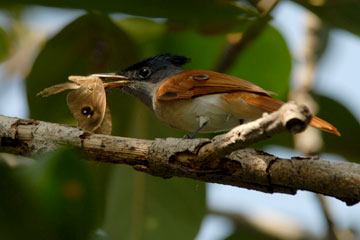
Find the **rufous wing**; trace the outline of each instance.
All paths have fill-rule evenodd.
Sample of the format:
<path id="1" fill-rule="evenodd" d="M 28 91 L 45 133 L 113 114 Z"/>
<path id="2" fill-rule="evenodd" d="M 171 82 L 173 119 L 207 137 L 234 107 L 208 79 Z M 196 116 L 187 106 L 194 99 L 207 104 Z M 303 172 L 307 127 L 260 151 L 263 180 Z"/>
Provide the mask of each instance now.
<path id="1" fill-rule="evenodd" d="M 156 94 L 157 100 L 164 101 L 169 101 L 183 99 L 187 99 L 204 95 L 219 93 L 227 93 L 239 91 L 253 92 L 268 96 L 272 92 L 267 91 L 256 85 L 248 81 L 235 77 L 229 75 L 211 71 L 203 70 L 188 70 L 176 74 L 170 77 L 161 84 L 158 89 Z"/>

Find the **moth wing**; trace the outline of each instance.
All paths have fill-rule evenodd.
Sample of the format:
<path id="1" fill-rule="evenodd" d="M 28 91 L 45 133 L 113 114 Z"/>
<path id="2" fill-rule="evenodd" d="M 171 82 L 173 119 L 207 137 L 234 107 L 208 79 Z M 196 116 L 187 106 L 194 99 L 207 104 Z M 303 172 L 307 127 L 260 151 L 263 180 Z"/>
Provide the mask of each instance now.
<path id="1" fill-rule="evenodd" d="M 112 129 L 112 121 L 110 109 L 108 105 L 106 105 L 106 108 L 104 117 L 102 122 L 98 128 L 93 132 L 97 134 L 111 135 Z"/>
<path id="2" fill-rule="evenodd" d="M 37 96 L 47 97 L 61 92 L 67 90 L 75 89 L 79 89 L 80 87 L 81 86 L 76 83 L 72 83 L 68 82 L 68 83 L 59 84 L 46 88 L 37 94 Z"/>
<path id="3" fill-rule="evenodd" d="M 97 78 L 83 82 L 81 82 L 80 88 L 77 89 L 69 93 L 67 97 L 67 103 L 70 110 L 76 119 L 79 127 L 85 130 L 89 131 L 93 131 L 100 127 L 105 115 L 106 109 L 106 95 L 104 87 L 102 81 Z"/>

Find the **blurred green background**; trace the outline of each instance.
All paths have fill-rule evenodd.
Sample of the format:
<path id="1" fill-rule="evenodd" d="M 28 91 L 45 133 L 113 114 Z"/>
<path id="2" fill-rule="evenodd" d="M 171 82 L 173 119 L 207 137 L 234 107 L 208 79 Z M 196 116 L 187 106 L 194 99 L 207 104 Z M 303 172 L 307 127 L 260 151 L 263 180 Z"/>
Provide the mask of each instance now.
<path id="1" fill-rule="evenodd" d="M 229 43 L 230 34 L 246 33 L 262 15 L 256 6 L 259 1 L 169 1 L 163 0 L 85 1 L 3 0 L 0 4 L 0 60 L 8 75 L 20 75 L 25 79 L 27 100 L 29 108 L 29 117 L 38 120 L 76 125 L 75 121 L 67 107 L 64 92 L 45 99 L 36 97 L 36 93 L 49 86 L 65 82 L 68 76 L 117 71 L 146 57 L 161 53 L 170 53 L 184 55 L 193 59 L 184 69 L 215 69 Z M 185 179 L 161 179 L 137 172 L 128 166 L 115 166 L 111 164 L 88 162 L 76 150 L 63 148 L 54 152 L 40 156 L 34 161 L 5 154 L 0 154 L 0 239 L 194 239 L 198 235 L 201 224 L 209 212 L 206 201 L 206 183 Z M 294 57 L 281 33 L 268 22 L 254 40 L 240 52 L 226 72 L 251 81 L 268 90 L 278 93 L 277 98 L 287 101 L 291 84 L 290 80 Z M 113 126 L 113 135 L 151 139 L 165 137 L 182 137 L 185 133 L 170 128 L 159 122 L 151 112 L 135 99 L 114 89 L 108 96 L 108 102 L 112 112 Z M 337 126 L 342 134 L 341 138 L 326 133 L 322 134 L 324 141 L 323 151 L 344 157 L 347 161 L 360 162 L 360 148 L 357 140 L 360 135 L 360 124 L 351 111 L 331 97 L 313 93 L 320 110 L 318 115 Z M 360 36 L 360 3 L 355 0 L 329 0 L 325 1 L 294 1 L 318 15 L 324 22 L 328 33 L 339 28 Z M 44 30 L 28 31 L 26 14 L 28 10 L 37 5 L 48 6 L 41 11 L 62 11 L 66 14 L 76 11 L 75 17 L 56 32 L 42 37 Z M 286 239 L 280 236 L 266 233 L 252 224 L 236 228 L 227 239 Z M 259 144 L 255 147 L 279 146 L 293 148 L 293 140 L 291 134 L 282 134 Z M 326 54 L 328 34 L 322 39 L 323 50 Z M 39 21 L 51 21 L 51 13 L 47 18 Z M 199 137 L 213 137 L 210 133 Z M 236 222 L 234 217 L 224 216 Z"/>

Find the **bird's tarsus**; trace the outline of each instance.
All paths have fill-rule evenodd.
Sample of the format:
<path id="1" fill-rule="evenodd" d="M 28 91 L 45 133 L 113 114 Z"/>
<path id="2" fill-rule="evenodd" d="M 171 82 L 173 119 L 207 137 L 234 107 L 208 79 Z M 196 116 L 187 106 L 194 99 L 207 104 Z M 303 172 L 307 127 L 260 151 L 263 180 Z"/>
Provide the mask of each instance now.
<path id="1" fill-rule="evenodd" d="M 184 135 L 184 137 L 182 138 L 187 139 L 192 139 L 206 126 L 209 121 L 209 119 L 207 118 L 205 119 L 203 120 L 205 121 L 202 121 L 200 127 L 193 133 L 191 135 L 189 134 Z M 202 120 L 204 119 L 200 119 Z"/>

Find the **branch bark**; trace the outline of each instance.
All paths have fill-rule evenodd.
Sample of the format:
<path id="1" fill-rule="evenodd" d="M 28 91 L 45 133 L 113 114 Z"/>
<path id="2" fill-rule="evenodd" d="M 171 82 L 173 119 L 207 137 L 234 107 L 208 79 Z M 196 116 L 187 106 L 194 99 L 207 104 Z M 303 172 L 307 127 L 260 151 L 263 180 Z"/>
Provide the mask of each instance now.
<path id="1" fill-rule="evenodd" d="M 58 146 L 67 145 L 81 149 L 90 160 L 132 165 L 134 169 L 164 178 L 175 177 L 185 177 L 208 182 L 226 184 L 269 193 L 279 193 L 296 194 L 296 190 L 306 190 L 334 197 L 352 205 L 360 201 L 360 165 L 346 162 L 329 162 L 316 157 L 283 159 L 254 149 L 240 149 L 247 147 L 251 144 L 287 130 L 298 132 L 305 128 L 311 116 L 304 106 L 298 106 L 293 103 L 286 103 L 279 111 L 266 115 L 255 121 L 240 126 L 223 135 L 219 135 L 212 139 L 177 139 L 173 138 L 149 140 L 127 138 L 94 134 L 83 131 L 75 127 L 33 120 L 27 120 L 0 116 L 0 151 L 29 156 L 33 156 L 40 153 L 51 151 Z"/>

